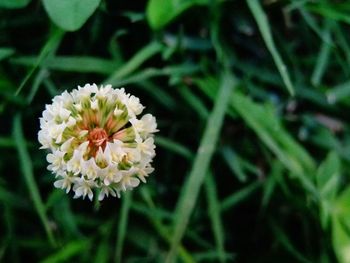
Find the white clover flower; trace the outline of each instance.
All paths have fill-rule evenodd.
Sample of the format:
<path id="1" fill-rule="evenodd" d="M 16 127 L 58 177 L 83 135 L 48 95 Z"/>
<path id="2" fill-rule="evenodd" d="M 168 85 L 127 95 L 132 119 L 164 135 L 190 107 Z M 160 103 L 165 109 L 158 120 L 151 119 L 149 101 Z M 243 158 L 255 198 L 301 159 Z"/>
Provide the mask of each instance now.
<path id="1" fill-rule="evenodd" d="M 153 134 L 158 131 L 156 120 L 151 114 L 146 114 L 138 120 L 137 116 L 141 114 L 145 107 L 140 102 L 139 98 L 126 93 L 124 88 L 114 89 L 109 85 L 99 87 L 95 84 L 87 84 L 83 87 L 79 87 L 71 92 L 64 91 L 61 95 L 54 97 L 51 104 L 46 106 L 40 119 L 40 130 L 38 134 L 38 139 L 41 145 L 40 149 L 48 149 L 49 153 L 46 158 L 49 163 L 48 168 L 57 179 L 53 185 L 57 188 L 65 189 L 66 193 L 73 189 L 75 198 L 87 197 L 92 201 L 94 194 L 98 194 L 98 200 L 102 200 L 110 195 L 120 197 L 120 191 L 125 191 L 137 187 L 141 181 L 146 182 L 145 178 L 154 170 L 151 163 L 155 155 L 155 148 Z"/>

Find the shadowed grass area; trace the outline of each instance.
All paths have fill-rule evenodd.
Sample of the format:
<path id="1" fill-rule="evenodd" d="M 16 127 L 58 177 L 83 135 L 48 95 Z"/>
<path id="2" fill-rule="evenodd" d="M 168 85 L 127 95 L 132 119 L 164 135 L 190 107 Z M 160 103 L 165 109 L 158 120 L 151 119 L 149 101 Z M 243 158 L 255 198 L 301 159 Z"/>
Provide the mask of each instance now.
<path id="1" fill-rule="evenodd" d="M 98 0 L 71 1 L 49 0 L 1 0 L 0 8 L 0 262 L 192 262 L 335 262 L 350 263 L 350 192 L 349 187 L 350 131 L 348 111 L 350 104 L 350 38 L 349 34 L 350 4 L 345 1 L 262 1 L 150 0 L 145 2 Z M 146 181 L 131 192 L 121 192 L 121 198 L 107 198 L 101 202 L 78 199 L 53 186 L 54 174 L 47 170 L 46 151 L 39 149 L 38 134 L 42 112 L 54 96 L 86 83 L 111 84 L 116 88 L 124 87 L 127 92 L 138 97 L 149 113 L 156 116 L 159 130 L 155 137 L 156 156 L 152 164 L 155 170 Z"/>

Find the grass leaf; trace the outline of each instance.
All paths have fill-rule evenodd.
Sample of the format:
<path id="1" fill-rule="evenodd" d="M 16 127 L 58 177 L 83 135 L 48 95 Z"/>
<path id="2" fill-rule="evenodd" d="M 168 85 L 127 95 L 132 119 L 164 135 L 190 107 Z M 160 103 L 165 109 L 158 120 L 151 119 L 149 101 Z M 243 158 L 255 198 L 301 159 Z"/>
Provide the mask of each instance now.
<path id="1" fill-rule="evenodd" d="M 118 227 L 117 238 L 115 253 L 115 256 L 116 262 L 122 262 L 122 253 L 124 244 L 125 236 L 126 236 L 128 219 L 130 208 L 132 201 L 132 192 L 128 192 L 130 193 L 126 193 L 123 195 L 122 204 L 119 221 Z"/>
<path id="2" fill-rule="evenodd" d="M 131 74 L 133 72 L 141 65 L 150 58 L 156 54 L 161 51 L 162 45 L 157 42 L 151 42 L 151 43 L 147 45 L 140 50 L 126 63 L 121 67 L 114 72 L 105 82 L 106 83 L 112 83 L 116 81 L 120 80 Z"/>
<path id="3" fill-rule="evenodd" d="M 115 61 L 94 57 L 80 56 L 55 56 L 41 61 L 39 64 L 40 67 L 45 67 L 46 69 L 62 71 L 68 72 L 91 73 L 106 74 L 106 75 L 110 74 L 115 70 L 118 65 Z M 32 67 L 36 65 L 38 58 L 31 56 L 26 56 L 24 57 L 19 57 L 13 58 L 9 61 L 14 64 Z"/>
<path id="4" fill-rule="evenodd" d="M 15 95 L 18 95 L 29 80 L 35 71 L 46 57 L 48 57 L 51 53 L 55 51 L 59 44 L 64 34 L 62 30 L 56 29 L 57 30 L 53 30 L 48 40 L 44 46 L 41 50 L 36 62 L 33 66 L 31 70 L 27 73 L 25 77 L 22 81 L 18 89 L 16 90 Z"/>
<path id="5" fill-rule="evenodd" d="M 210 164 L 211 159 L 215 149 L 215 145 L 217 141 L 224 117 L 235 82 L 233 78 L 229 73 L 225 73 L 222 78 L 222 82 L 215 103 L 214 108 L 210 115 L 206 125 L 206 128 L 200 143 L 197 154 L 194 160 L 192 169 L 182 189 L 182 191 L 176 207 L 174 225 L 174 230 L 172 238 L 171 247 L 167 258 L 167 262 L 174 262 L 179 244 L 187 227 L 192 211 L 194 208 L 197 198 L 207 170 Z"/>
<path id="6" fill-rule="evenodd" d="M 56 243 L 55 240 L 45 209 L 37 184 L 34 178 L 32 163 L 28 152 L 26 146 L 26 141 L 24 137 L 23 132 L 21 121 L 21 115 L 16 115 L 13 126 L 13 136 L 15 140 L 19 158 L 21 170 L 23 175 L 32 200 L 35 208 L 43 225 L 47 235 L 50 242 L 53 247 Z"/>
<path id="7" fill-rule="evenodd" d="M 86 251 L 90 245 L 88 240 L 75 240 L 63 246 L 63 248 L 59 250 L 45 259 L 40 262 L 43 263 L 53 263 L 66 262 L 70 261 L 71 258 L 79 254 L 81 254 L 82 251 Z"/>
<path id="8" fill-rule="evenodd" d="M 219 257 L 219 262 L 226 262 L 225 252 L 224 245 L 225 239 L 224 233 L 224 229 L 221 218 L 220 207 L 220 203 L 218 199 L 217 192 L 217 187 L 213 175 L 210 173 L 208 173 L 205 179 L 205 187 L 207 199 L 209 207 L 208 211 L 209 217 L 211 220 L 212 229 L 213 231 L 217 248 L 217 252 Z"/>
<path id="9" fill-rule="evenodd" d="M 279 53 L 278 52 L 274 42 L 269 24 L 265 14 L 262 8 L 259 0 L 247 0 L 247 3 L 255 19 L 261 33 L 263 39 L 268 49 L 271 54 L 279 72 L 286 87 L 290 94 L 294 95 L 295 91 L 289 75 L 288 70 Z"/>

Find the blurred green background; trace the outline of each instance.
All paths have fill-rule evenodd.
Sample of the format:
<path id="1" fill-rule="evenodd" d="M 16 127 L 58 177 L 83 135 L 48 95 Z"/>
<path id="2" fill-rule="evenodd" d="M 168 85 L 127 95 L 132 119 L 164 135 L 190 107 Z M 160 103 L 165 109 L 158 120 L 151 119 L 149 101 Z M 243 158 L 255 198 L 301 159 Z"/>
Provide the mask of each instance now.
<path id="1" fill-rule="evenodd" d="M 98 0 L 0 0 L 0 258 L 0 262 L 320 262 L 350 262 L 350 190 L 349 184 L 350 131 L 348 111 L 350 104 L 350 1 L 313 0 L 245 0 L 160 0 L 138 1 Z M 146 110 L 156 116 L 160 132 L 156 135 L 157 153 L 154 163 L 155 171 L 148 180 L 133 191 L 102 201 L 74 200 L 71 195 L 53 187 L 54 176 L 47 170 L 46 154 L 37 141 L 39 118 L 52 97 L 86 83 L 111 84 L 139 97 Z"/>

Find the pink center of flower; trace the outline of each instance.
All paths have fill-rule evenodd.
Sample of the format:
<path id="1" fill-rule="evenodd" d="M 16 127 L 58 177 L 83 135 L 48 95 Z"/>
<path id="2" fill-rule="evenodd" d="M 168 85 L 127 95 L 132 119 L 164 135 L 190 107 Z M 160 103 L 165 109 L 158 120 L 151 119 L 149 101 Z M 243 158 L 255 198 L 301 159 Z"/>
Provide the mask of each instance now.
<path id="1" fill-rule="evenodd" d="M 106 143 L 108 140 L 108 135 L 106 131 L 102 128 L 96 127 L 98 128 L 95 128 L 89 132 L 88 138 L 91 146 L 99 148 L 101 145 L 103 149 L 104 148 Z"/>

